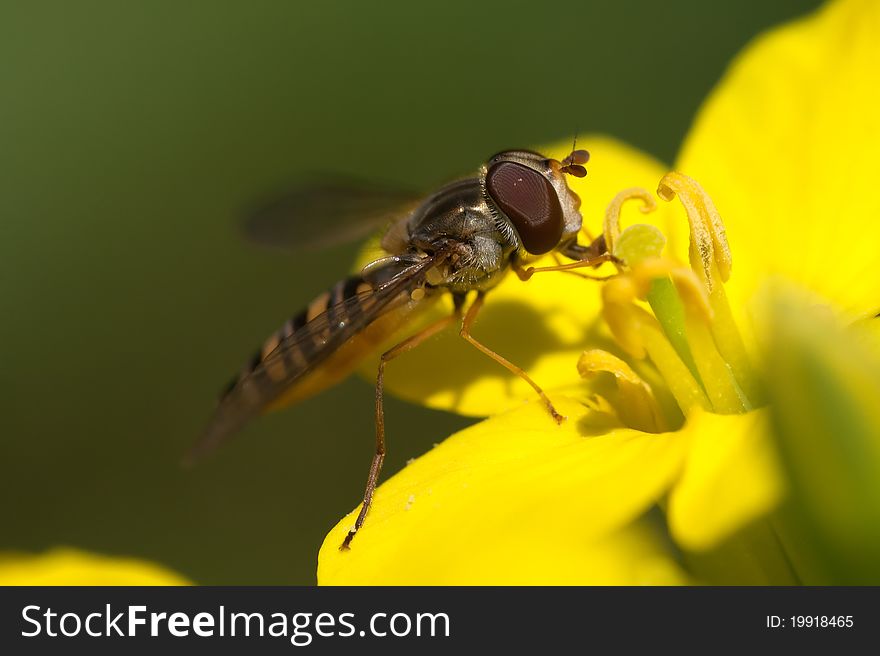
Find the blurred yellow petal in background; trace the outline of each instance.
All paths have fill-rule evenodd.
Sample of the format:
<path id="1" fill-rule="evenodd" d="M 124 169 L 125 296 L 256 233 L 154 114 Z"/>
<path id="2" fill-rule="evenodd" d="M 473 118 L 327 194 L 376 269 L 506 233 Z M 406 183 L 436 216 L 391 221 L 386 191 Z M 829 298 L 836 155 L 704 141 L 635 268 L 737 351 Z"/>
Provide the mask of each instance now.
<path id="1" fill-rule="evenodd" d="M 0 585 L 13 586 L 50 586 L 54 585 L 105 586 L 146 586 L 191 585 L 186 578 L 160 565 L 136 558 L 106 556 L 69 548 L 55 548 L 43 554 L 36 555 L 12 553 L 0 554 Z"/>
<path id="2" fill-rule="evenodd" d="M 776 445 L 791 488 L 792 503 L 786 526 L 812 568 L 810 582 L 857 585 L 880 584 L 880 403 L 880 342 L 876 341 L 880 318 L 870 319 L 868 324 L 842 325 L 821 308 L 802 304 L 797 294 L 776 293 L 768 310 L 774 318 L 775 329 L 770 335 L 767 351 L 773 425 Z"/>

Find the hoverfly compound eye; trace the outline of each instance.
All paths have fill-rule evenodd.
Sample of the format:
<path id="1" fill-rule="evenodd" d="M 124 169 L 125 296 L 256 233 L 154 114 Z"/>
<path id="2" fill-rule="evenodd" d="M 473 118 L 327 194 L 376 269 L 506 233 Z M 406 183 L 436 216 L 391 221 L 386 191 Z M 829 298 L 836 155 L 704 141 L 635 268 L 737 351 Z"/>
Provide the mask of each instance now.
<path id="1" fill-rule="evenodd" d="M 514 225 L 526 251 L 534 255 L 540 255 L 548 252 L 558 245 L 564 230 L 564 218 L 558 195 L 549 181 L 541 173 L 518 163 L 506 161 L 495 164 L 486 173 L 486 190 L 493 200 Z"/>

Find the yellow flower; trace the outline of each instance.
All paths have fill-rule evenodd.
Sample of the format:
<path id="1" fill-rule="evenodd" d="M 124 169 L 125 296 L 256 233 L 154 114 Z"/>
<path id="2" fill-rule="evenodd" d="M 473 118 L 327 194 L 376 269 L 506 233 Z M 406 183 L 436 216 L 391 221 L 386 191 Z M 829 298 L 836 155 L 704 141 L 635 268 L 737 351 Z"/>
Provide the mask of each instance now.
<path id="1" fill-rule="evenodd" d="M 401 397 L 470 416 L 498 415 L 455 435 L 384 483 L 350 553 L 337 548 L 353 520 L 350 514 L 329 533 L 318 559 L 320 584 L 614 583 L 618 584 L 856 582 L 879 575 L 867 551 L 880 544 L 879 416 L 871 409 L 880 389 L 880 352 L 874 318 L 880 310 L 880 199 L 870 187 L 877 174 L 880 49 L 880 5 L 869 0 L 838 0 L 807 18 L 764 35 L 742 53 L 702 109 L 682 149 L 674 172 L 617 141 L 596 137 L 585 140 L 594 162 L 587 179 L 576 183 L 587 227 L 604 233 L 628 266 L 604 286 L 563 274 L 539 274 L 525 284 L 511 277 L 494 290 L 474 334 L 525 369 L 546 388 L 568 421 L 558 428 L 523 384 L 448 334 L 389 366 L 386 386 Z M 819 490 L 809 483 L 819 461 L 834 473 Z M 659 190 L 659 209 L 641 216 L 638 205 L 657 201 L 633 186 Z M 804 330 L 798 317 L 822 330 Z M 836 447 L 840 429 L 847 449 Z M 454 359 L 460 367 L 437 366 Z"/>
<path id="2" fill-rule="evenodd" d="M 128 586 L 189 585 L 189 581 L 178 574 L 161 566 L 137 558 L 103 556 L 68 548 L 57 548 L 40 555 L 29 555 L 12 553 L 0 554 L 0 585 L 9 586 L 86 585 L 93 586 Z"/>

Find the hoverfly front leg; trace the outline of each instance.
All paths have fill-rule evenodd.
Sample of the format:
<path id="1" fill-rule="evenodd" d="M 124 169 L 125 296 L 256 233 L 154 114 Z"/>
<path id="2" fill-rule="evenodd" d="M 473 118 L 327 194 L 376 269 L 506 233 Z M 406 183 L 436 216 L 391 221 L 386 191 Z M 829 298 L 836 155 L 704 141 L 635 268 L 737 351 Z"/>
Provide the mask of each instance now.
<path id="1" fill-rule="evenodd" d="M 513 268 L 520 280 L 527 281 L 536 273 L 540 272 L 559 271 L 571 272 L 587 279 L 602 281 L 612 279 L 616 274 L 605 276 L 598 276 L 582 273 L 574 270 L 588 267 L 595 268 L 604 263 L 611 262 L 621 265 L 621 261 L 606 250 L 604 235 L 600 236 L 588 246 L 584 246 L 574 241 L 562 246 L 558 252 L 576 261 L 562 265 L 557 258 L 557 266 L 539 267 L 531 267 L 525 268 L 515 260 L 512 264 Z"/>
<path id="2" fill-rule="evenodd" d="M 528 383 L 537 393 L 556 422 L 561 424 L 566 418 L 557 411 L 550 400 L 544 392 L 528 375 L 525 371 L 478 341 L 470 333 L 471 327 L 484 301 L 485 293 L 480 291 L 468 310 L 462 322 L 460 336 L 482 352 Z"/>
<path id="3" fill-rule="evenodd" d="M 531 267 L 525 268 L 518 264 L 513 265 L 515 271 L 520 280 L 527 281 L 536 273 L 540 272 L 559 271 L 574 272 L 573 270 L 588 267 L 595 267 L 603 263 L 617 260 L 610 254 L 605 254 L 593 259 L 545 267 Z M 603 281 L 614 278 L 618 274 L 612 274 L 605 276 L 598 276 L 576 272 L 581 277 L 592 280 Z"/>
<path id="4" fill-rule="evenodd" d="M 348 533 L 339 549 L 347 551 L 358 530 L 362 527 L 371 505 L 386 452 L 383 393 L 384 389 L 384 370 L 386 363 L 401 355 L 415 348 L 420 344 L 461 318 L 462 312 L 463 297 L 455 297 L 455 308 L 453 314 L 438 320 L 421 331 L 399 343 L 381 355 L 378 367 L 375 402 L 376 446 L 376 450 L 371 463 L 361 509 L 358 515 L 354 526 Z"/>

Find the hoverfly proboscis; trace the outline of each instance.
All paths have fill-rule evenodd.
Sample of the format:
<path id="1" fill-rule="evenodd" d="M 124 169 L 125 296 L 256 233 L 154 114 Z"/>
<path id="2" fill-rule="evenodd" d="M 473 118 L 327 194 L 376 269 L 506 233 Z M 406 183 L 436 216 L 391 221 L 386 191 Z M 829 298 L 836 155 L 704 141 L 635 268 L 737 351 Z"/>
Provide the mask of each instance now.
<path id="1" fill-rule="evenodd" d="M 368 228 L 381 218 L 389 224 L 380 243 L 385 255 L 363 269 L 362 273 L 342 279 L 275 332 L 223 392 L 210 422 L 194 449 L 195 454 L 213 447 L 259 414 L 306 399 L 342 380 L 393 335 L 403 330 L 427 300 L 449 292 L 453 299 L 454 312 L 406 338 L 380 355 L 377 375 L 375 416 L 376 444 L 359 515 L 340 548 L 347 550 L 369 511 L 385 455 L 383 388 L 385 364 L 458 321 L 461 337 L 529 384 L 558 423 L 564 420 L 541 388 L 521 369 L 474 338 L 470 330 L 487 294 L 511 269 L 524 281 L 536 272 L 591 267 L 613 260 L 601 236 L 589 244 L 577 243 L 582 225 L 579 196 L 567 184 L 566 175 L 583 177 L 589 153 L 577 149 L 560 161 L 524 149 L 500 152 L 480 168 L 477 176 L 454 181 L 418 202 L 408 196 L 362 186 L 317 185 L 296 190 L 266 206 L 252 216 L 248 228 L 264 242 L 320 242 L 324 237 L 314 226 Z M 526 267 L 532 259 L 552 252 L 573 262 L 550 267 Z M 473 291 L 476 297 L 468 306 L 467 297 Z"/>

